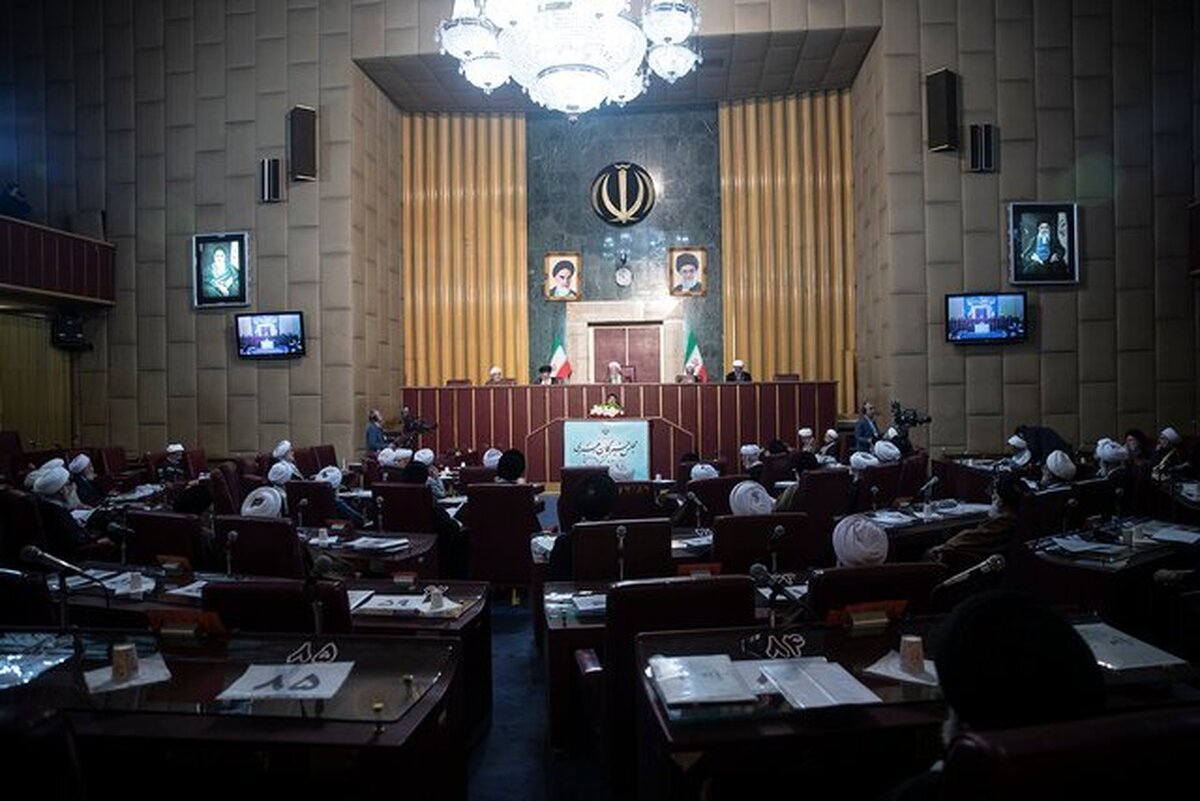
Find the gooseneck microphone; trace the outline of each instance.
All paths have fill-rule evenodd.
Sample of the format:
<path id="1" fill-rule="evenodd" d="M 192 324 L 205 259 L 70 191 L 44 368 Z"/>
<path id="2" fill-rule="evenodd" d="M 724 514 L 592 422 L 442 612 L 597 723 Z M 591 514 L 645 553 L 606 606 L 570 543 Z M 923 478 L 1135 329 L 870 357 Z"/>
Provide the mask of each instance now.
<path id="1" fill-rule="evenodd" d="M 226 576 L 233 576 L 232 564 L 233 547 L 239 536 L 237 530 L 230 530 L 226 535 L 225 549 L 226 563 Z"/>
<path id="2" fill-rule="evenodd" d="M 947 579 L 936 585 L 935 589 L 942 589 L 963 583 L 977 576 L 999 571 L 1006 567 L 1006 560 L 1002 555 L 994 554 L 981 562 Z"/>
<path id="3" fill-rule="evenodd" d="M 624 580 L 624 553 L 625 539 L 628 533 L 627 527 L 623 524 L 617 526 L 615 530 L 616 538 L 618 562 L 618 576 L 619 580 Z"/>
<path id="4" fill-rule="evenodd" d="M 94 581 L 97 581 L 81 568 L 44 551 L 32 544 L 27 544 L 21 548 L 19 555 L 21 560 L 27 563 L 32 564 L 53 572 L 85 577 Z"/>

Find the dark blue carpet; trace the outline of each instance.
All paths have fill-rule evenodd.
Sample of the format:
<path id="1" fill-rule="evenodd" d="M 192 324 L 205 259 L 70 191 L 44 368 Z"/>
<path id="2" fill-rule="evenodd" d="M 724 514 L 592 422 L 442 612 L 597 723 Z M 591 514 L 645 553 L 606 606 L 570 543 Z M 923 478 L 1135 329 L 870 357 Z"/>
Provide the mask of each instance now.
<path id="1" fill-rule="evenodd" d="M 602 767 L 592 753 L 552 754 L 546 744 L 547 696 L 543 661 L 533 642 L 531 615 L 527 605 L 511 607 L 505 599 L 496 598 L 492 610 L 493 673 L 494 704 L 491 728 L 471 754 L 469 770 L 469 798 L 473 801 L 611 801 L 617 797 L 608 790 Z"/>

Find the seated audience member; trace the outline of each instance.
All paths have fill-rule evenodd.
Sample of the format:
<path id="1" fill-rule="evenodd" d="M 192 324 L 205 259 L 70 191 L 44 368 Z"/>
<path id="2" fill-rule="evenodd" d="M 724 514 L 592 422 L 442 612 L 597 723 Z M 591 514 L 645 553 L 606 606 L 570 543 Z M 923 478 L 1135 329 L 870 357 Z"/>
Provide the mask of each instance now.
<path id="1" fill-rule="evenodd" d="M 390 443 L 384 432 L 382 425 L 382 414 L 376 409 L 370 409 L 368 416 L 368 422 L 365 434 L 365 450 L 372 453 L 380 452 L 389 447 Z"/>
<path id="2" fill-rule="evenodd" d="M 1013 453 L 1004 460 L 1006 465 L 1016 470 L 1021 470 L 1031 465 L 1032 461 L 1032 455 L 1025 440 L 1017 434 L 1013 434 L 1007 441 L 1008 446 L 1013 449 Z"/>
<path id="3" fill-rule="evenodd" d="M 502 453 L 499 449 L 493 448 L 489 448 L 484 453 L 482 457 L 482 466 L 493 469 L 497 469 Z"/>
<path id="4" fill-rule="evenodd" d="M 288 481 L 299 479 L 294 470 L 294 466 L 284 462 L 277 462 L 269 469 L 267 478 L 271 485 L 282 489 Z"/>
<path id="5" fill-rule="evenodd" d="M 286 498 L 283 491 L 274 486 L 263 486 L 252 491 L 244 500 L 241 509 L 241 516 L 272 518 L 278 518 L 286 514 Z"/>
<path id="6" fill-rule="evenodd" d="M 455 578 L 465 577 L 467 572 L 468 552 L 468 543 L 461 523 L 432 498 L 433 518 L 437 537 L 439 565 L 445 565 L 446 577 Z M 430 472 L 427 465 L 414 459 L 403 470 L 400 479 L 402 483 L 416 485 L 427 484 Z M 458 515 L 463 515 L 461 508 Z"/>
<path id="7" fill-rule="evenodd" d="M 420 463 L 426 466 L 428 476 L 426 482 L 435 500 L 446 497 L 447 491 L 434 465 L 435 455 L 431 448 L 421 448 L 412 454 L 412 462 Z"/>
<path id="8" fill-rule="evenodd" d="M 581 521 L 599 521 L 610 517 L 616 505 L 618 494 L 616 483 L 606 474 L 592 474 L 584 478 L 574 489 L 574 505 Z M 553 581 L 568 581 L 573 579 L 573 549 L 572 532 L 563 532 L 556 537 L 549 558 L 547 570 L 547 579 Z"/>
<path id="9" fill-rule="evenodd" d="M 865 567 L 885 563 L 889 548 L 888 536 L 884 529 L 863 515 L 850 515 L 841 519 L 832 532 L 832 544 L 838 567 Z"/>
<path id="10" fill-rule="evenodd" d="M 1071 446 L 1064 438 L 1051 428 L 1040 426 L 1020 425 L 1013 433 L 1024 441 L 1031 455 L 1031 462 L 1036 465 L 1042 465 L 1051 452 L 1058 450 L 1069 453 L 1073 450 Z"/>
<path id="11" fill-rule="evenodd" d="M 741 445 L 739 453 L 741 464 L 743 471 L 747 471 L 755 464 L 760 463 L 761 448 L 758 444 L 749 443 Z"/>
<path id="12" fill-rule="evenodd" d="M 81 453 L 75 456 L 69 464 L 69 470 L 79 502 L 85 507 L 95 507 L 104 501 L 105 494 L 100 488 L 96 481 L 96 472 L 89 456 Z"/>
<path id="13" fill-rule="evenodd" d="M 858 451 L 850 455 L 850 467 L 854 481 L 858 480 L 862 471 L 867 468 L 877 466 L 883 463 L 877 457 L 870 453 Z"/>
<path id="14" fill-rule="evenodd" d="M 897 462 L 901 459 L 902 455 L 901 451 L 897 445 L 886 439 L 877 441 L 873 447 L 873 453 L 880 463 L 886 463 Z"/>
<path id="15" fill-rule="evenodd" d="M 166 449 L 166 458 L 159 468 L 157 478 L 160 483 L 170 484 L 185 481 L 187 477 L 187 472 L 183 460 L 185 449 L 181 443 L 169 443 Z"/>
<path id="16" fill-rule="evenodd" d="M 526 460 L 523 453 L 516 449 L 509 449 L 500 456 L 496 466 L 497 471 L 496 482 L 513 484 L 524 483 L 523 477 L 526 467 Z"/>
<path id="17" fill-rule="evenodd" d="M 1044 489 L 1067 485 L 1074 480 L 1077 471 L 1076 466 L 1067 454 L 1060 450 L 1055 450 L 1048 455 L 1043 466 L 1042 476 L 1040 487 Z"/>
<path id="18" fill-rule="evenodd" d="M 805 471 L 820 469 L 818 459 L 813 453 L 802 451 L 797 453 L 793 462 L 793 469 L 795 482 L 786 488 L 775 502 L 773 512 L 783 512 L 802 511 L 799 504 L 803 500 L 799 495 L 799 491 L 802 475 Z"/>
<path id="19" fill-rule="evenodd" d="M 815 453 L 816 449 L 815 435 L 813 429 L 809 427 L 803 427 L 798 430 L 799 450 Z"/>
<path id="20" fill-rule="evenodd" d="M 731 491 L 729 498 L 731 514 L 736 516 L 766 515 L 772 512 L 773 500 L 762 485 L 752 480 L 739 482 Z"/>
<path id="21" fill-rule="evenodd" d="M 343 474 L 339 468 L 333 465 L 328 465 L 320 470 L 313 479 L 317 481 L 324 481 L 332 486 L 334 493 L 334 506 L 337 519 L 350 521 L 354 528 L 361 528 L 365 525 L 366 521 L 362 514 L 357 511 L 337 494 L 342 489 Z"/>
<path id="22" fill-rule="evenodd" d="M 286 439 L 280 441 L 275 447 L 272 452 L 272 456 L 277 462 L 287 465 L 295 479 L 302 480 L 305 478 L 295 463 L 295 453 L 291 443 Z"/>
<path id="23" fill-rule="evenodd" d="M 490 385 L 493 384 L 499 384 L 504 383 L 504 378 L 502 369 L 497 366 L 492 366 L 489 370 L 488 378 L 485 383 Z"/>
<path id="24" fill-rule="evenodd" d="M 1022 498 L 1020 479 L 1011 473 L 1002 473 L 996 479 L 988 520 L 959 532 L 944 543 L 930 548 L 925 554 L 926 560 L 943 564 L 950 573 L 957 573 L 983 561 L 993 554 L 1004 554 L 1013 543 L 1018 509 Z"/>
<path id="25" fill-rule="evenodd" d="M 837 431 L 831 428 L 825 432 L 822 445 L 818 452 L 818 456 L 823 464 L 837 464 L 839 455 L 839 435 Z"/>
<path id="26" fill-rule="evenodd" d="M 1182 437 L 1175 428 L 1169 426 L 1161 430 L 1158 441 L 1158 446 L 1151 458 L 1153 466 L 1151 473 L 1153 479 L 1158 482 L 1165 482 L 1184 475 L 1190 467 L 1187 456 L 1182 447 Z"/>
<path id="27" fill-rule="evenodd" d="M 1147 436 L 1143 431 L 1137 428 L 1131 428 L 1125 432 L 1123 442 L 1132 459 L 1136 461 L 1144 461 L 1150 458 L 1153 453 L 1153 449 Z"/>
<path id="28" fill-rule="evenodd" d="M 559 380 L 552 375 L 552 369 L 551 365 L 541 365 L 538 369 L 538 376 L 534 383 L 537 385 L 546 385 L 546 386 L 558 384 Z"/>
<path id="29" fill-rule="evenodd" d="M 777 436 L 769 441 L 766 448 L 767 453 L 774 455 L 788 452 L 789 450 L 788 446 L 780 439 Z"/>
<path id="30" fill-rule="evenodd" d="M 1103 438 L 1097 444 L 1094 455 L 1097 467 L 1097 477 L 1105 479 L 1113 491 L 1120 489 L 1126 494 L 1132 491 L 1133 483 L 1133 476 L 1127 465 L 1131 457 L 1125 446 L 1109 438 Z"/>
<path id="31" fill-rule="evenodd" d="M 708 463 L 702 462 L 698 462 L 692 466 L 689 474 L 690 480 L 694 481 L 719 477 L 719 473 L 716 467 Z"/>
<path id="32" fill-rule="evenodd" d="M 1038 599 L 1008 591 L 990 591 L 971 596 L 959 604 L 936 633 L 934 661 L 949 715 L 943 727 L 943 741 L 947 748 L 960 732 L 994 730 L 1082 719 L 1101 713 L 1105 704 L 1104 677 L 1090 648 L 1074 628 Z M 910 801 L 939 798 L 943 763 L 939 761 L 923 774 L 903 782 L 884 797 L 893 801 Z"/>
<path id="33" fill-rule="evenodd" d="M 634 480 L 634 470 L 628 463 L 622 460 L 615 463 L 609 466 L 609 476 L 616 482 L 629 482 Z"/>
<path id="34" fill-rule="evenodd" d="M 51 553 L 64 559 L 72 560 L 80 547 L 94 543 L 111 544 L 109 539 L 94 539 L 89 533 L 70 513 L 70 472 L 59 463 L 39 470 L 32 488 L 36 497 L 47 545 Z"/>

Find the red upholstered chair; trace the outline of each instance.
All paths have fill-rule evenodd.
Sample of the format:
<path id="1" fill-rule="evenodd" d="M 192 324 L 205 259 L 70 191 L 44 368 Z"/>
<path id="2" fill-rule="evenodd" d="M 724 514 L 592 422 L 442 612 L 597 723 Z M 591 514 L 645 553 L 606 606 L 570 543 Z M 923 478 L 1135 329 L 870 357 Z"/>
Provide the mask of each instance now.
<path id="1" fill-rule="evenodd" d="M 372 485 L 372 493 L 377 503 L 382 499 L 383 530 L 416 533 L 436 533 L 433 500 L 430 488 L 424 484 L 409 484 L 381 482 Z"/>
<path id="2" fill-rule="evenodd" d="M 1016 533 L 1020 539 L 1029 540 L 1061 533 L 1071 528 L 1069 507 L 1075 503 L 1073 488 L 1069 485 L 1064 485 L 1022 496 L 1017 515 Z"/>
<path id="3" fill-rule="evenodd" d="M 1095 515 L 1109 516 L 1113 514 L 1115 497 L 1114 492 L 1114 485 L 1106 478 L 1101 477 L 1075 482 L 1073 486 L 1074 494 L 1078 504 L 1073 514 L 1074 520 L 1068 522 L 1081 523 L 1088 518 Z"/>
<path id="4" fill-rule="evenodd" d="M 262 579 L 251 581 L 211 581 L 202 588 L 202 609 L 216 613 L 227 628 L 235 631 L 313 633 L 316 625 L 312 591 L 304 581 L 285 579 Z M 332 581 L 315 582 L 316 599 L 321 601 L 322 634 L 350 633 L 352 627 L 347 591 L 344 583 Z"/>
<path id="5" fill-rule="evenodd" d="M 669 513 L 658 505 L 657 487 L 651 482 L 647 481 L 625 481 L 617 483 L 617 499 L 611 517 L 623 519 L 647 518 L 665 516 Z"/>
<path id="6" fill-rule="evenodd" d="M 771 495 L 777 495 L 774 488 L 776 482 L 794 480 L 794 466 L 796 454 L 788 452 L 775 454 L 765 453 L 760 457 L 763 467 L 760 482 Z"/>
<path id="7" fill-rule="evenodd" d="M 560 493 L 557 508 L 559 531 L 565 532 L 570 530 L 580 518 L 574 502 L 574 495 L 579 484 L 589 476 L 594 475 L 608 475 L 608 468 L 603 466 L 565 466 L 561 468 L 560 481 Z"/>
<path id="8" fill-rule="evenodd" d="M 530 538 L 542 529 L 535 513 L 533 489 L 528 485 L 494 483 L 469 485 L 467 489 L 467 504 L 460 513 L 469 531 L 469 578 L 476 580 L 484 580 L 503 585 L 524 586 L 530 583 L 531 569 Z"/>
<path id="9" fill-rule="evenodd" d="M 985 801 L 1020 799 L 1024 801 L 1048 801 L 1069 798 L 1094 799 L 1167 798 L 1179 795 L 1179 788 L 1193 785 L 1195 747 L 1200 740 L 1200 706 L 1191 705 L 1141 710 L 1074 721 L 988 731 L 966 731 L 952 741 L 944 765 L 940 798 Z"/>
<path id="10" fill-rule="evenodd" d="M 801 474 L 797 491 L 800 499 L 798 509 L 808 515 L 810 525 L 816 530 L 824 529 L 831 532 L 834 518 L 845 515 L 849 510 L 851 486 L 851 472 L 842 468 L 827 468 L 816 470 L 807 470 Z"/>
<path id="11" fill-rule="evenodd" d="M 890 507 L 898 495 L 900 486 L 901 466 L 900 462 L 892 462 L 866 468 L 861 471 L 855 486 L 855 497 L 853 508 L 855 512 L 869 511 L 875 508 L 883 509 Z M 878 493 L 873 495 L 871 487 L 878 487 Z"/>
<path id="12" fill-rule="evenodd" d="M 206 566 L 206 551 L 204 535 L 197 515 L 170 512 L 130 511 L 125 520 L 133 532 L 127 544 L 127 560 L 133 564 L 158 566 L 160 556 L 183 557 L 193 569 L 201 569 Z"/>
<path id="13" fill-rule="evenodd" d="M 198 448 L 186 450 L 184 454 L 184 462 L 187 473 L 189 479 L 196 479 L 208 471 L 208 462 L 205 450 Z"/>
<path id="14" fill-rule="evenodd" d="M 459 476 L 459 483 L 464 488 L 473 484 L 478 484 L 493 483 L 497 474 L 496 468 L 479 465 L 469 465 L 460 469 Z"/>
<path id="15" fill-rule="evenodd" d="M 245 575 L 270 576 L 285 578 L 302 578 L 305 574 L 301 544 L 291 520 L 287 518 L 271 518 L 236 516 L 216 516 L 213 520 L 215 543 L 218 553 L 225 552 L 231 530 L 239 534 L 228 550 L 233 572 Z"/>
<path id="16" fill-rule="evenodd" d="M 750 480 L 747 475 L 736 474 L 734 475 L 724 475 L 714 478 L 696 480 L 687 482 L 687 490 L 694 493 L 706 507 L 708 511 L 701 510 L 700 518 L 702 525 L 711 526 L 713 518 L 717 516 L 731 514 L 729 496 L 734 486 L 743 481 Z"/>
<path id="17" fill-rule="evenodd" d="M 310 478 L 316 474 L 320 468 L 319 462 L 315 450 L 311 447 L 299 448 L 295 450 L 294 460 L 297 467 L 305 477 Z"/>
<path id="18" fill-rule="evenodd" d="M 602 700 L 602 707 L 589 709 L 589 715 L 600 716 L 602 737 L 610 768 L 610 776 L 615 789 L 627 789 L 632 783 L 635 758 L 635 708 L 639 667 L 636 662 L 635 638 L 644 632 L 746 626 L 755 625 L 755 590 L 753 581 L 748 576 L 716 576 L 705 578 L 665 578 L 618 582 L 607 593 L 603 667 L 598 670 L 599 661 L 592 651 L 577 652 L 577 663 L 590 668 L 585 677 L 585 697 Z"/>
<path id="19" fill-rule="evenodd" d="M 777 514 L 737 516 L 727 515 L 715 517 L 713 524 L 712 560 L 720 563 L 722 574 L 748 574 L 751 564 L 760 563 L 769 569 L 794 570 L 828 564 L 823 558 L 825 552 L 814 542 L 810 543 L 805 524 L 806 516 L 801 513 L 779 513 Z M 773 550 L 776 557 L 773 566 L 771 556 Z M 831 550 L 827 536 L 825 548 Z"/>
<path id="20" fill-rule="evenodd" d="M 928 477 L 928 466 L 929 462 L 928 453 L 923 451 L 915 451 L 901 459 L 901 473 L 897 497 L 916 498 L 920 492 L 920 488 L 926 483 Z"/>
<path id="21" fill-rule="evenodd" d="M 59 622 L 56 607 L 48 588 L 45 575 L 40 573 L 24 573 L 16 570 L 0 569 L 0 625 L 21 626 L 54 626 Z"/>
<path id="22" fill-rule="evenodd" d="M 235 472 L 232 485 L 227 474 L 222 465 L 210 472 L 210 488 L 213 495 L 213 510 L 216 515 L 234 515 L 239 513 L 241 504 L 240 493 L 234 488 L 238 486 L 238 480 Z"/>
<path id="23" fill-rule="evenodd" d="M 323 468 L 329 466 L 339 466 L 336 454 L 335 446 L 331 444 L 323 444 L 312 447 L 316 459 L 318 471 Z"/>
<path id="24" fill-rule="evenodd" d="M 326 525 L 328 520 L 337 518 L 335 503 L 336 495 L 333 486 L 326 481 L 294 480 L 286 482 L 287 510 L 299 526 L 317 527 Z"/>
<path id="25" fill-rule="evenodd" d="M 579 521 L 571 528 L 573 567 L 574 581 L 603 581 L 670 576 L 674 574 L 671 550 L 671 524 L 669 518 L 655 519 L 617 519 L 601 521 Z M 623 537 L 618 533 L 618 528 L 625 528 Z"/>
<path id="26" fill-rule="evenodd" d="M 29 544 L 45 548 L 46 542 L 41 516 L 35 496 L 20 490 L 7 489 L 0 493 L 0 534 L 2 546 L 0 554 L 6 564 L 15 565 L 19 563 L 19 554 L 22 547 Z"/>
<path id="27" fill-rule="evenodd" d="M 365 457 L 362 459 L 363 473 L 363 487 L 369 489 L 375 483 L 383 480 L 381 468 L 378 460 L 373 457 Z"/>
<path id="28" fill-rule="evenodd" d="M 271 452 L 260 452 L 254 458 L 254 467 L 253 474 L 263 477 L 265 479 L 268 475 L 270 469 L 276 461 Z"/>
<path id="29" fill-rule="evenodd" d="M 921 614 L 929 612 L 932 606 L 931 597 L 935 587 L 945 576 L 945 568 L 939 563 L 890 563 L 866 567 L 837 567 L 814 571 L 810 576 L 807 603 L 810 611 L 816 619 L 829 622 L 841 622 L 843 614 L 858 607 L 885 608 L 892 618 L 902 613 Z"/>
<path id="30" fill-rule="evenodd" d="M 145 471 L 141 469 L 132 467 L 128 463 L 125 449 L 120 446 L 109 446 L 100 449 L 100 459 L 97 466 L 102 475 L 103 481 L 103 486 L 107 489 L 123 490 L 132 488 L 145 478 Z"/>

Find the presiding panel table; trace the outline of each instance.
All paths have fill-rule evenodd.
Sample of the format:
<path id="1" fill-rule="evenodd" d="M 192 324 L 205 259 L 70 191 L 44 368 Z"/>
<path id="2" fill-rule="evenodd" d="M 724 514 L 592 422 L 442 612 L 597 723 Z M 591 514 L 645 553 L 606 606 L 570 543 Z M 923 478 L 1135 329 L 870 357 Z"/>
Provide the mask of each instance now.
<path id="1" fill-rule="evenodd" d="M 85 785 L 96 797 L 114 797 L 138 786 L 171 795 L 182 789 L 187 797 L 249 791 L 298 792 L 307 797 L 323 791 L 350 798 L 394 792 L 401 777 L 406 791 L 436 797 L 465 798 L 465 748 L 446 721 L 462 646 L 446 639 L 295 635 L 253 635 L 218 638 L 161 639 L 150 634 L 89 630 L 67 634 L 8 630 L 0 633 L 0 651 L 9 667 L 20 664 L 24 684 L 16 681 L 12 669 L 0 679 L 0 694 L 8 708 L 33 719 L 51 710 L 63 710 L 74 727 Z M 136 650 L 136 665 L 130 673 L 128 655 Z"/>
<path id="2" fill-rule="evenodd" d="M 462 448 L 514 447 L 526 451 L 527 475 L 530 481 L 558 481 L 563 451 L 562 426 L 554 421 L 587 419 L 590 408 L 616 393 L 628 418 L 644 418 L 652 420 L 651 472 L 672 476 L 682 454 L 693 449 L 706 457 L 719 454 L 730 464 L 737 464 L 739 446 L 746 442 L 765 442 L 777 436 L 790 442 L 801 425 L 820 430 L 835 427 L 837 415 L 836 381 L 678 384 L 588 384 L 545 386 L 488 385 L 475 387 L 408 387 L 401 390 L 401 403 L 422 419 L 438 425 L 436 429 L 421 436 L 421 444 L 440 453 Z"/>

